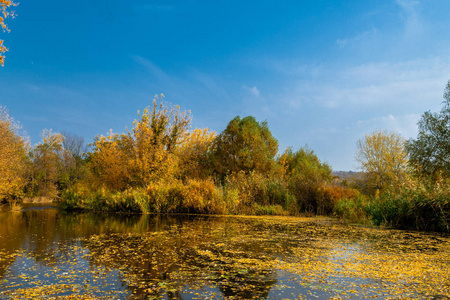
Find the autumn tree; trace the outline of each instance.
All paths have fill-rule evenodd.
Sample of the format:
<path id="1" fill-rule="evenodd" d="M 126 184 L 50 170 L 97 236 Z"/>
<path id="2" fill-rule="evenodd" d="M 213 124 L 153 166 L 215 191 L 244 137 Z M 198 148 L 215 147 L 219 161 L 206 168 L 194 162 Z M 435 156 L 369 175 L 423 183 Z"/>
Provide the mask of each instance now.
<path id="1" fill-rule="evenodd" d="M 163 101 L 164 95 L 154 97 L 153 105 L 145 108 L 143 112 L 139 113 L 140 119 L 134 121 L 132 130 L 122 134 L 112 134 L 97 137 L 93 146 L 93 152 L 88 155 L 89 164 L 92 174 L 102 183 L 111 190 L 122 190 L 134 186 L 144 187 L 152 181 L 172 178 L 176 175 L 177 163 L 176 150 L 186 133 L 191 119 L 189 112 L 182 112 L 178 106 L 169 105 Z"/>
<path id="2" fill-rule="evenodd" d="M 17 4 L 10 0 L 0 0 L 0 10 L 2 15 L 0 15 L 0 27 L 2 28 L 3 32 L 9 32 L 9 30 L 5 22 L 5 19 L 9 17 L 14 17 L 14 12 L 13 12 L 8 9 L 12 6 L 16 6 Z M 3 45 L 4 41 L 0 39 L 0 63 L 3 67 L 4 63 L 4 55 L 3 55 L 8 49 Z"/>
<path id="3" fill-rule="evenodd" d="M 131 143 L 130 162 L 130 168 L 129 173 L 131 181 L 136 185 L 144 186 L 153 180 L 171 176 L 175 174 L 176 160 L 175 150 L 185 135 L 191 121 L 190 112 L 182 112 L 179 106 L 173 106 L 164 102 L 164 94 L 159 96 L 155 96 L 152 106 L 146 107 L 140 116 L 140 119 L 133 122 L 134 126 L 131 132 L 128 132 L 128 139 Z"/>
<path id="4" fill-rule="evenodd" d="M 101 135 L 96 137 L 93 146 L 93 152 L 88 153 L 88 164 L 90 172 L 88 179 L 90 185 L 94 188 L 104 186 L 112 190 L 122 190 L 129 186 L 130 183 L 128 179 L 128 155 L 132 155 L 130 153 L 131 144 L 126 135 L 122 134 L 114 134 L 111 130 L 108 135 L 105 136 Z"/>
<path id="5" fill-rule="evenodd" d="M 447 177 L 450 176 L 450 80 L 445 88 L 443 107 L 439 113 L 435 113 L 428 111 L 423 114 L 418 124 L 419 128 L 419 132 L 417 138 L 408 140 L 406 146 L 409 156 L 410 164 L 421 173 L 429 175 L 435 175 L 440 172 Z"/>
<path id="6" fill-rule="evenodd" d="M 209 160 L 209 156 L 211 152 L 214 140 L 217 135 L 215 131 L 211 131 L 206 128 L 204 129 L 195 129 L 187 133 L 181 141 L 179 146 L 177 148 L 177 155 L 179 159 L 179 168 L 182 178 L 201 179 L 205 179 L 211 174 L 211 165 Z"/>
<path id="7" fill-rule="evenodd" d="M 34 147 L 30 153 L 31 163 L 31 175 L 30 173 L 31 180 L 29 184 L 29 192 L 31 196 L 46 197 L 52 199 L 58 196 L 58 191 L 57 186 L 62 153 L 63 149 L 63 137 L 60 133 L 56 133 L 51 130 L 44 129 L 41 135 L 42 141 Z"/>
<path id="8" fill-rule="evenodd" d="M 238 116 L 229 122 L 226 128 L 215 140 L 211 157 L 215 171 L 219 178 L 224 179 L 226 175 L 241 171 L 248 173 L 252 171 L 267 173 L 271 170 L 275 163 L 274 158 L 278 150 L 278 142 L 272 135 L 266 121 L 262 122 L 257 122 L 254 117 L 248 116 L 242 119 Z"/>
<path id="9" fill-rule="evenodd" d="M 366 173 L 367 177 L 368 183 L 372 188 L 380 190 L 388 186 L 395 186 L 399 184 L 406 175 L 407 164 L 408 160 L 405 148 L 405 140 L 398 134 L 394 132 L 380 131 L 376 131 L 366 135 L 364 139 L 360 139 L 357 143 L 357 148 L 356 159 L 360 164 L 361 169 Z"/>
<path id="10" fill-rule="evenodd" d="M 25 176 L 26 162 L 26 144 L 23 138 L 19 134 L 19 126 L 9 115 L 6 109 L 0 106 L 0 200 L 17 198 L 23 195 L 23 188 L 26 182 Z"/>

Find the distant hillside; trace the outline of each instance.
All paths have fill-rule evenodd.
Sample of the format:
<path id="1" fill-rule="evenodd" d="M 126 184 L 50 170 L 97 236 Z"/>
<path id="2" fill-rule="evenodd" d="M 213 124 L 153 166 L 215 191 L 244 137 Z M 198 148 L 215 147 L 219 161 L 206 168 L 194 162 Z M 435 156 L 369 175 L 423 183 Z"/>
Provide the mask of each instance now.
<path id="1" fill-rule="evenodd" d="M 335 178 L 336 181 L 341 182 L 344 180 L 346 180 L 350 185 L 350 183 L 354 183 L 363 179 L 364 174 L 363 172 L 345 171 L 333 171 L 332 174 Z"/>

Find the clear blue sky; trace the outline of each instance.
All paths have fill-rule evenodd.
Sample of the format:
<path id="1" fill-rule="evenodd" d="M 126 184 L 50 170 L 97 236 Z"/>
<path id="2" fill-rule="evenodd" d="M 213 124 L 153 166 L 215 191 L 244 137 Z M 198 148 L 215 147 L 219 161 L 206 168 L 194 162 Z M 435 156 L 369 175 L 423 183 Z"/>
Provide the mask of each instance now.
<path id="1" fill-rule="evenodd" d="M 415 137 L 417 133 L 416 123 L 424 111 L 440 109 L 444 87 L 450 78 L 450 0 L 413 1 L 409 0 L 300 1 L 194 1 L 125 1 L 121 0 L 39 1 L 23 0 L 15 9 L 18 18 L 7 20 L 11 33 L 0 33 L 10 51 L 6 53 L 5 67 L 0 68 L 0 104 L 8 108 L 11 115 L 23 125 L 33 144 L 39 142 L 40 131 L 45 128 L 81 135 L 90 143 L 97 134 L 105 134 L 111 129 L 119 133 L 131 127 L 137 111 L 150 104 L 155 94 L 164 93 L 167 101 L 193 112 L 193 127 L 208 127 L 218 132 L 222 131 L 233 117 L 252 115 L 259 121 L 267 120 L 274 136 L 278 139 L 281 152 L 289 145 L 295 150 L 306 144 L 335 170 L 357 170 L 354 156 L 357 140 L 376 129 L 396 130 L 406 138 Z"/>

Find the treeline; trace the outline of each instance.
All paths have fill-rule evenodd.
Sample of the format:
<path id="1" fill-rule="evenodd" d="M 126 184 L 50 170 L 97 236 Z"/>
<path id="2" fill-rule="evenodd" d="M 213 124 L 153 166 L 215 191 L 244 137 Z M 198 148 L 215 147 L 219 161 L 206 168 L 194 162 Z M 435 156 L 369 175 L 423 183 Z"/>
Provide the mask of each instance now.
<path id="1" fill-rule="evenodd" d="M 254 117 L 235 117 L 219 135 L 208 129 L 190 129 L 191 114 L 165 102 L 163 97 L 155 97 L 153 104 L 140 112 L 131 129 L 124 132 L 98 136 L 87 151 L 81 137 L 44 130 L 41 142 L 32 148 L 21 137 L 13 121 L 3 109 L 1 132 L 9 137 L 2 139 L 2 176 L 0 196 L 4 201 L 17 201 L 25 197 L 54 199 L 64 208 L 150 213 L 187 213 L 248 214 L 297 214 L 304 211 L 313 214 L 331 214 L 337 201 L 343 197 L 352 197 L 358 194 L 356 190 L 334 184 L 330 166 L 320 161 L 313 151 L 306 147 L 296 150 L 289 148 L 279 155 L 278 142 L 272 135 L 266 122 L 257 122 Z"/>
<path id="2" fill-rule="evenodd" d="M 443 109 L 438 113 L 426 112 L 419 123 L 419 134 L 417 138 L 406 141 L 395 132 L 377 131 L 358 141 L 357 159 L 363 171 L 363 176 L 342 180 L 332 175 L 331 168 L 306 147 L 296 150 L 289 148 L 280 153 L 277 140 L 273 137 L 266 122 L 259 122 L 253 117 L 235 117 L 219 135 L 208 129 L 190 129 L 191 114 L 165 102 L 163 96 L 155 97 L 154 102 L 140 113 L 129 131 L 97 136 L 88 149 L 81 137 L 44 130 L 40 144 L 31 147 L 21 135 L 16 122 L 2 108 L 0 122 L 0 197 L 1 201 L 16 202 L 26 198 L 55 199 L 62 208 L 147 213 L 275 214 L 294 214 L 304 213 L 339 216 L 350 221 L 424 230 L 449 231 L 450 193 L 450 82 L 445 89 Z"/>

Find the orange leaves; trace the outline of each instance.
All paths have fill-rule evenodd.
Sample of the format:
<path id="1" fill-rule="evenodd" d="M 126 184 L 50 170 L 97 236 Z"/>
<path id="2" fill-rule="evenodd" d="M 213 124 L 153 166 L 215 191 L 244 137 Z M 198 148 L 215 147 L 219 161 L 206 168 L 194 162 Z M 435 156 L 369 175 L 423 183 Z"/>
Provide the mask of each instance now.
<path id="1" fill-rule="evenodd" d="M 26 146 L 24 140 L 16 133 L 17 125 L 4 108 L 0 106 L 0 200 L 6 198 L 15 197 L 21 194 L 26 181 L 24 175 L 26 156 L 25 158 Z"/>
<path id="2" fill-rule="evenodd" d="M 0 40 L 0 53 L 4 53 L 9 50 L 3 45 L 3 40 Z M 0 63 L 3 67 L 4 63 L 4 56 L 0 54 Z M 0 16 L 0 24 L 3 24 L 3 20 Z"/>
<path id="3" fill-rule="evenodd" d="M 177 172 L 178 159 L 174 152 L 183 138 L 190 122 L 190 116 L 188 112 L 181 112 L 178 106 L 174 107 L 163 102 L 164 95 L 154 97 L 153 105 L 145 108 L 142 113 L 137 112 L 141 119 L 134 121 L 132 130 L 122 134 L 113 134 L 111 131 L 107 137 L 101 136 L 96 139 L 94 151 L 91 155 L 92 159 L 90 165 L 92 173 L 100 185 L 104 185 L 113 190 L 123 190 L 129 187 L 145 187 L 151 182 L 157 180 L 167 180 L 173 178 Z"/>
<path id="4" fill-rule="evenodd" d="M 3 30 L 5 32 L 9 32 L 9 30 L 5 22 L 5 19 L 9 17 L 14 17 L 14 12 L 8 11 L 9 6 L 16 6 L 17 4 L 9 0 L 0 0 L 0 10 L 1 10 L 4 17 L 0 17 L 0 26 Z M 0 63 L 3 67 L 4 63 L 4 57 L 2 54 L 9 50 L 3 45 L 3 40 L 0 40 Z"/>
<path id="5" fill-rule="evenodd" d="M 349 199 L 354 198 L 359 195 L 358 191 L 354 189 L 340 186 L 332 185 L 327 185 L 323 187 L 322 186 L 321 190 L 325 197 L 332 200 L 335 202 L 343 198 L 347 198 Z"/>
<path id="6" fill-rule="evenodd" d="M 109 135 L 97 137 L 94 144 L 94 153 L 91 155 L 90 168 L 93 181 L 96 181 L 97 185 L 104 185 L 113 190 L 120 190 L 126 188 L 127 184 L 127 159 L 125 155 L 127 151 L 127 143 L 124 141 L 126 136 L 122 135 L 114 134 L 110 131 Z"/>

